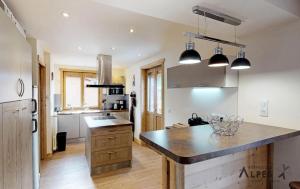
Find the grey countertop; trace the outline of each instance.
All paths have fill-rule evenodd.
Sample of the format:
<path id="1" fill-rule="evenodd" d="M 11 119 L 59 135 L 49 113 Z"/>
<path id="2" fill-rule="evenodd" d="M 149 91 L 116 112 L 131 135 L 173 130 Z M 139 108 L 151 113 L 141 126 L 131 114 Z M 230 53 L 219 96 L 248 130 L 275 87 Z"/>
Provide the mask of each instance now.
<path id="1" fill-rule="evenodd" d="M 93 129 L 105 127 L 123 126 L 127 126 L 132 125 L 132 122 L 129 121 L 124 119 L 117 116 L 113 116 L 117 118 L 116 119 L 112 119 L 98 120 L 93 119 L 99 116 L 88 116 L 84 118 L 87 124 L 89 129 Z"/>
<path id="2" fill-rule="evenodd" d="M 300 135 L 300 131 L 295 130 L 252 123 L 244 123 L 234 136 L 221 136 L 213 133 L 212 128 L 208 125 L 196 126 L 185 128 L 172 129 L 147 132 L 141 134 L 140 139 L 151 146 L 175 161 L 182 164 L 190 164 L 199 162 L 214 158 L 247 150 L 253 148 L 273 143 L 282 140 Z"/>
<path id="3" fill-rule="evenodd" d="M 57 112 L 57 115 L 63 115 L 78 114 L 82 114 L 97 113 L 113 112 L 128 112 L 128 109 L 118 110 L 105 110 L 93 109 L 89 109 L 87 110 L 66 110 L 59 112 Z"/>

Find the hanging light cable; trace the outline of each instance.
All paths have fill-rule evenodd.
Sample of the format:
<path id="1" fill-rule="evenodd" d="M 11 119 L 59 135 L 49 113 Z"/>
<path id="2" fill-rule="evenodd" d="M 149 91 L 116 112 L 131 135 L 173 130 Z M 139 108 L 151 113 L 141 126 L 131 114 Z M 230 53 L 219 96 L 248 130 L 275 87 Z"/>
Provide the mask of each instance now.
<path id="1" fill-rule="evenodd" d="M 249 60 L 245 58 L 245 52 L 243 48 L 241 48 L 237 55 L 237 59 L 234 60 L 231 65 L 231 69 L 238 70 L 247 69 L 251 68 L 251 64 Z M 236 26 L 235 28 L 235 43 L 237 38 L 236 35 Z"/>

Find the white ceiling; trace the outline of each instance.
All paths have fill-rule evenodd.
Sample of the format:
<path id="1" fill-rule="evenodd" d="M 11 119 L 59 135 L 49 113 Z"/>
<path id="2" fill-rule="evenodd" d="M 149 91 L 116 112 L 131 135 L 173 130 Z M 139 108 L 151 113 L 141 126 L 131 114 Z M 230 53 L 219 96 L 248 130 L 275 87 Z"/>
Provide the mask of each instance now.
<path id="1" fill-rule="evenodd" d="M 237 28 L 239 35 L 247 35 L 270 26 L 280 24 L 294 20 L 299 18 L 295 14 L 299 7 L 294 5 L 297 0 L 225 0 L 132 0 L 28 0 L 24 1 L 16 0 L 6 0 L 7 5 L 11 8 L 18 19 L 30 35 L 45 42 L 52 53 L 67 56 L 91 56 L 96 57 L 97 53 L 113 54 L 113 63 L 118 66 L 129 66 L 129 65 L 159 52 L 164 44 L 166 37 L 171 29 L 180 24 L 184 24 L 196 26 L 197 22 L 197 17 L 191 13 L 191 8 L 195 5 L 201 5 L 243 19 L 242 25 Z M 208 20 L 208 30 L 223 33 L 233 33 L 233 27 L 219 22 Z M 70 13 L 70 18 L 63 18 L 61 14 L 63 11 Z M 128 32 L 132 26 L 136 31 L 132 34 Z M 82 47 L 82 51 L 78 51 L 78 46 Z M 115 52 L 110 48 L 115 47 Z M 289 2 L 288 5 L 281 2 Z"/>
<path id="2" fill-rule="evenodd" d="M 192 12 L 192 6 L 198 5 L 206 7 L 229 15 L 241 19 L 243 22 L 241 26 L 238 26 L 237 30 L 240 36 L 247 35 L 271 26 L 276 25 L 297 19 L 297 13 L 300 17 L 300 0 L 150 0 L 95 0 L 95 1 L 142 14 L 168 20 L 173 22 L 185 24 L 193 26 L 197 26 L 197 17 Z M 221 31 L 232 32 L 232 26 L 221 23 L 216 21 L 208 20 L 208 29 Z M 203 22 L 203 16 L 202 18 L 202 24 Z"/>

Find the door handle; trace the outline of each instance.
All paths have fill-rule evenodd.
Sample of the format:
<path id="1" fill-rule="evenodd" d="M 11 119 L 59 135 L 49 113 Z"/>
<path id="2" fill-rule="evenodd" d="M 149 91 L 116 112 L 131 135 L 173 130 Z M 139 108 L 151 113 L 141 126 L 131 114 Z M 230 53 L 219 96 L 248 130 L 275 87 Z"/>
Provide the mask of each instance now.
<path id="1" fill-rule="evenodd" d="M 33 114 L 37 113 L 37 100 L 36 99 L 32 99 L 32 101 L 34 105 L 34 109 L 32 111 Z"/>
<path id="2" fill-rule="evenodd" d="M 32 120 L 34 124 L 34 130 L 31 132 L 33 133 L 37 132 L 38 128 L 37 121 L 37 119 L 32 119 Z"/>

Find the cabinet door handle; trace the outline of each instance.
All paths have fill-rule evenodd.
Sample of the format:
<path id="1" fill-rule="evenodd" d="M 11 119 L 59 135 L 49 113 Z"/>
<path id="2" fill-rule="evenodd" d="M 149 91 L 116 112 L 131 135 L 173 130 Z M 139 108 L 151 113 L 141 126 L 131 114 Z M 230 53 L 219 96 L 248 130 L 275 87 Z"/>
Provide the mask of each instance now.
<path id="1" fill-rule="evenodd" d="M 17 82 L 17 93 L 19 97 L 21 97 L 22 89 L 22 83 L 20 77 Z"/>
<path id="2" fill-rule="evenodd" d="M 33 114 L 37 113 L 37 100 L 36 99 L 32 99 L 32 101 L 34 105 L 34 109 L 32 111 Z"/>
<path id="3" fill-rule="evenodd" d="M 32 120 L 34 124 L 34 130 L 31 132 L 33 133 L 37 132 L 38 128 L 37 121 L 37 119 L 32 119 Z"/>
<path id="4" fill-rule="evenodd" d="M 117 138 L 115 137 L 108 137 L 109 140 L 115 140 Z"/>
<path id="5" fill-rule="evenodd" d="M 21 83 L 21 87 L 22 85 L 21 90 L 21 98 L 24 94 L 25 90 L 25 85 L 22 79 L 20 79 Z"/>
<path id="6" fill-rule="evenodd" d="M 14 110 L 16 111 L 12 112 L 15 114 L 20 112 L 20 109 L 18 108 Z"/>

